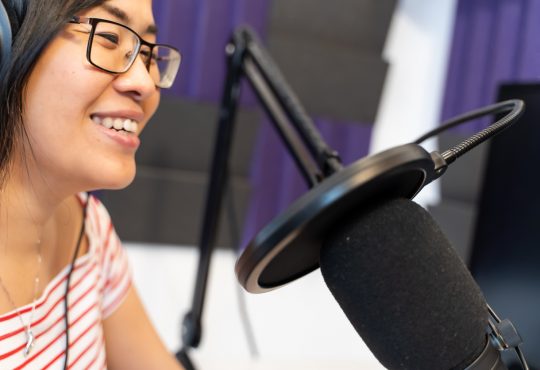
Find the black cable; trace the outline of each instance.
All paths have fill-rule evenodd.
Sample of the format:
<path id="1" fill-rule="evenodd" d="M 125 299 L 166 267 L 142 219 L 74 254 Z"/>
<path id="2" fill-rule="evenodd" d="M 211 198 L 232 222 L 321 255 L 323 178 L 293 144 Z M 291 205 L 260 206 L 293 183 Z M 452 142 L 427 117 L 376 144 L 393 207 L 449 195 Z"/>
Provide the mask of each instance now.
<path id="1" fill-rule="evenodd" d="M 240 285 L 236 283 L 237 298 L 239 309 L 239 313 L 246 337 L 250 354 L 254 359 L 258 358 L 260 354 L 256 341 L 252 324 L 249 316 L 245 299 L 245 293 Z"/>
<path id="2" fill-rule="evenodd" d="M 253 358 L 257 358 L 259 356 L 259 352 L 250 318 L 248 313 L 243 290 L 239 284 L 235 284 L 237 292 L 237 297 L 239 309 L 239 313 L 248 345 L 250 353 Z M 237 216 L 235 210 L 233 187 L 231 185 L 231 181 L 227 181 L 226 186 L 226 206 L 229 222 L 229 231 L 233 246 L 237 251 L 240 246 L 240 239 L 239 232 L 240 228 Z"/>
<path id="3" fill-rule="evenodd" d="M 178 362 L 183 366 L 185 370 L 196 370 L 189 356 L 188 357 L 187 349 L 183 347 L 183 348 L 176 353 L 175 356 Z"/>
<path id="4" fill-rule="evenodd" d="M 67 370 L 68 365 L 69 347 L 69 326 L 68 299 L 69 289 L 72 273 L 74 269 L 74 265 L 78 254 L 80 249 L 82 238 L 84 234 L 85 228 L 86 215 L 88 203 L 91 195 L 89 193 L 87 196 L 87 201 L 83 208 L 82 222 L 76 246 L 71 262 L 67 276 L 66 286 L 65 290 L 64 299 L 64 320 L 66 333 L 65 338 L 66 346 L 64 362 L 64 370 Z"/>

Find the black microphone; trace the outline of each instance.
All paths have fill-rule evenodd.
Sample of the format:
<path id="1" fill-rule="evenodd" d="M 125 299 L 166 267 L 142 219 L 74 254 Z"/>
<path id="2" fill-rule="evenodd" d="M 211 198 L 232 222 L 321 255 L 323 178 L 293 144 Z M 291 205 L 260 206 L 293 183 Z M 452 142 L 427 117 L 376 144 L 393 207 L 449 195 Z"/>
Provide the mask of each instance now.
<path id="1" fill-rule="evenodd" d="M 320 267 L 327 284 L 354 327 L 381 363 L 390 369 L 421 370 L 508 370 L 499 355 L 502 350 L 515 349 L 524 369 L 529 370 L 520 348 L 521 338 L 509 320 L 500 320 L 486 302 L 468 270 L 429 214 L 410 200 L 427 184 L 440 177 L 451 163 L 468 151 L 506 128 L 520 116 L 524 103 L 515 100 L 500 103 L 454 118 L 411 144 L 402 145 L 362 159 L 332 174 L 299 198 L 259 232 L 242 253 L 236 263 L 237 279 L 248 292 L 261 293 L 281 287 Z M 510 113 L 461 143 L 443 152 L 426 152 L 418 143 L 442 131 L 474 118 L 510 110 Z"/>
<path id="2" fill-rule="evenodd" d="M 353 326 L 382 365 L 390 369 L 439 370 L 488 369 L 507 369 L 494 347 L 489 343 L 487 334 L 489 313 L 482 293 L 464 264 L 428 212 L 409 199 L 397 198 L 367 206 L 362 211 L 345 215 L 323 243 L 320 253 L 320 268 L 326 283 Z"/>

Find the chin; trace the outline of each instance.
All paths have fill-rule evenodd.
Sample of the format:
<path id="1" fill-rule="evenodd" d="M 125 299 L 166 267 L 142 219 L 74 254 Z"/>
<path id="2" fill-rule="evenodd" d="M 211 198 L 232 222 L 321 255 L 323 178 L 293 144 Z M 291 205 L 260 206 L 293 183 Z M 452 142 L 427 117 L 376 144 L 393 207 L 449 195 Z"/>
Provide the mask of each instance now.
<path id="1" fill-rule="evenodd" d="M 134 164 L 129 166 L 127 165 L 115 171 L 103 171 L 100 175 L 97 188 L 101 189 L 118 190 L 125 188 L 132 183 L 135 177 L 136 171 Z"/>
<path id="2" fill-rule="evenodd" d="M 115 181 L 111 181 L 104 189 L 117 190 L 123 189 L 130 185 L 133 182 L 135 175 L 134 173 L 132 176 L 124 177 L 125 178 L 120 178 Z"/>
<path id="3" fill-rule="evenodd" d="M 108 190 L 121 190 L 125 188 L 131 184 L 133 180 L 133 179 L 130 180 L 125 182 L 121 182 L 110 184 L 106 186 L 101 187 L 101 189 Z"/>

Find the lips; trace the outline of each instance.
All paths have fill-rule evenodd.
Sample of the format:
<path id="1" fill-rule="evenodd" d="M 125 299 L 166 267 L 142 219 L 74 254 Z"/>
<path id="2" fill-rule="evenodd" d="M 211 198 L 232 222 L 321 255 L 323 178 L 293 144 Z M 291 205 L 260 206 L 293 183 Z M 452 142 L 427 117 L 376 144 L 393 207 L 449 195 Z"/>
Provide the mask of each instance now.
<path id="1" fill-rule="evenodd" d="M 125 150 L 132 152 L 138 148 L 140 144 L 140 140 L 138 134 L 143 128 L 139 126 L 144 118 L 144 114 L 134 111 L 117 111 L 119 112 L 99 113 L 91 114 L 90 118 L 99 130 L 107 136 L 111 140 Z"/>

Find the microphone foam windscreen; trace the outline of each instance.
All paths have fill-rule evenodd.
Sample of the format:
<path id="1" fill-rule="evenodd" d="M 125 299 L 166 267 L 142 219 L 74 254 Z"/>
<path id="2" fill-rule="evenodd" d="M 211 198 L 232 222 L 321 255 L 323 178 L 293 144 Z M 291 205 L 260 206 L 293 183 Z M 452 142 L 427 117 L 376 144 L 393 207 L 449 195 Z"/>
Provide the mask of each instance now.
<path id="1" fill-rule="evenodd" d="M 486 332 L 488 313 L 482 293 L 464 264 L 428 212 L 415 203 L 407 199 L 393 199 L 361 212 L 358 216 L 345 217 L 343 224 L 336 227 L 323 245 L 320 258 L 321 272 L 326 283 L 351 323 L 381 364 L 389 369 L 439 370 L 464 369 L 481 353 L 486 344 Z"/>

